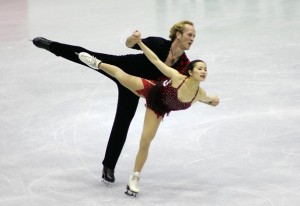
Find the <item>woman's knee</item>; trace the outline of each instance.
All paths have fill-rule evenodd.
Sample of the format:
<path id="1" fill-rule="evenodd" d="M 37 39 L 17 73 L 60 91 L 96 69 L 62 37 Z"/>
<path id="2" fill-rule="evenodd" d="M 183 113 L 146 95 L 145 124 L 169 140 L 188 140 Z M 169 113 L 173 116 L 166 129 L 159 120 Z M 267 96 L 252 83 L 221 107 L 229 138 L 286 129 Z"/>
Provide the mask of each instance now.
<path id="1" fill-rule="evenodd" d="M 151 140 L 142 140 L 140 143 L 140 149 L 144 150 L 148 150 L 151 144 Z"/>

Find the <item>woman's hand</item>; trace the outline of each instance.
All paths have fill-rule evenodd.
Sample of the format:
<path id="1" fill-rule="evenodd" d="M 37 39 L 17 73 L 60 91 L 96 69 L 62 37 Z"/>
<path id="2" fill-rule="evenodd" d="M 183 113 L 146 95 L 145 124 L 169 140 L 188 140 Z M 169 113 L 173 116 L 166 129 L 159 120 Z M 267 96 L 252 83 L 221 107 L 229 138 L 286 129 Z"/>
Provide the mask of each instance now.
<path id="1" fill-rule="evenodd" d="M 211 96 L 211 101 L 208 103 L 213 106 L 217 106 L 218 105 L 220 100 L 219 99 L 217 96 L 213 96 L 212 98 Z"/>

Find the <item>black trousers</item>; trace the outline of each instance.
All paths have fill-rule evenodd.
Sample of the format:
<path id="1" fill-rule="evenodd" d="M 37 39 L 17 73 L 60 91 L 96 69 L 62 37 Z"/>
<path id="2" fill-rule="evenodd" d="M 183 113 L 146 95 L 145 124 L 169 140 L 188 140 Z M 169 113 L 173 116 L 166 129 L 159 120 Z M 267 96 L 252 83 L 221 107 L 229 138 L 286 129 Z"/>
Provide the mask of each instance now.
<path id="1" fill-rule="evenodd" d="M 116 165 L 122 150 L 125 142 L 130 124 L 135 114 L 138 105 L 139 97 L 134 94 L 126 88 L 122 86 L 119 82 L 102 71 L 98 71 L 101 73 L 116 82 L 118 89 L 118 101 L 116 113 L 115 118 L 112 129 L 110 135 L 104 159 L 102 163 L 105 166 L 111 169 L 114 169 Z M 127 64 L 126 60 L 126 56 L 119 56 L 100 53 L 96 53 L 85 49 L 81 47 L 63 44 L 57 42 L 53 42 L 50 47 L 50 51 L 56 55 L 77 63 L 86 66 L 83 62 L 80 61 L 78 57 L 75 53 L 83 52 L 87 52 L 92 55 L 104 62 L 115 65 L 119 67 L 126 72 L 131 73 L 133 68 Z"/>

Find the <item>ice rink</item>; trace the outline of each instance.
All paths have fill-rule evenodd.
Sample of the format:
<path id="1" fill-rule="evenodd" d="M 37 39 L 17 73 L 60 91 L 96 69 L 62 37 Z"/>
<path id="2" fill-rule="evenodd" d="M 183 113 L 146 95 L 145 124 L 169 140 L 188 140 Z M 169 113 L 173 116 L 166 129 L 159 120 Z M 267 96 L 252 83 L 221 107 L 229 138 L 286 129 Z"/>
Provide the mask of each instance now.
<path id="1" fill-rule="evenodd" d="M 108 205 L 221 206 L 300 206 L 300 17 L 300 0 L 128 0 L 124 1 L 98 0 L 81 1 L 77 0 L 0 0 L 0 69 L 0 206 L 104 206 Z M 136 198 L 127 197 L 124 193 L 127 182 L 132 170 L 142 128 L 145 101 L 141 99 L 123 150 L 115 171 L 116 181 L 111 188 L 105 187 L 101 181 L 102 162 L 115 113 L 117 98 L 117 88 L 113 82 L 97 72 L 54 55 L 36 47 L 28 40 L 40 36 L 63 43 L 78 45 L 94 51 L 113 54 L 139 53 L 125 46 L 125 40 L 136 28 L 141 31 L 143 37 L 160 36 L 168 39 L 169 29 L 174 23 L 186 19 L 194 22 L 197 36 L 190 50 L 186 52 L 191 60 L 200 58 L 207 62 L 209 76 L 201 86 L 209 93 L 219 95 L 221 102 L 217 108 L 195 103 L 189 110 L 172 113 L 165 118 L 151 147 L 150 155 L 141 176 L 140 184 L 141 194 Z"/>

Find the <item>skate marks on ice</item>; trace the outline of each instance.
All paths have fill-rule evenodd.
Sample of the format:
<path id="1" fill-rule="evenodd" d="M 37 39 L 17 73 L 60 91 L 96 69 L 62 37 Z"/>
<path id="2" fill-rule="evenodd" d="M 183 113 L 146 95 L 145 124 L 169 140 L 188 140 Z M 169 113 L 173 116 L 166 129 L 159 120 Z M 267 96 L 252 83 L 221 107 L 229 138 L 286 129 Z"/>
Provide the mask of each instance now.
<path id="1" fill-rule="evenodd" d="M 198 139 L 202 149 L 198 152 L 198 159 L 195 155 L 189 154 L 191 161 L 186 162 L 183 176 L 189 177 L 193 177 L 193 171 L 201 172 L 195 181 L 199 183 L 200 190 L 206 187 L 208 191 L 213 189 L 217 189 L 219 193 L 228 193 L 228 198 L 238 199 L 232 196 L 234 192 L 250 199 L 254 202 L 263 202 L 272 205 L 283 198 L 290 199 L 291 202 L 296 201 L 300 197 L 296 192 L 300 182 L 296 180 L 299 176 L 293 168 L 297 167 L 297 159 L 299 159 L 300 151 L 297 143 L 297 134 L 300 134 L 300 130 L 296 125 L 297 116 L 291 118 L 290 114 L 295 113 L 295 111 L 268 111 L 257 113 L 228 117 L 229 122 L 225 121 L 215 129 L 210 130 L 208 134 Z M 220 136 L 220 130 L 226 133 L 226 139 L 222 140 L 222 132 Z M 290 117 L 284 124 L 282 121 L 288 113 Z M 275 196 L 270 194 L 271 191 L 277 195 Z M 197 150 L 190 145 L 191 149 L 196 151 Z M 206 185 L 209 184 L 211 188 Z"/>

